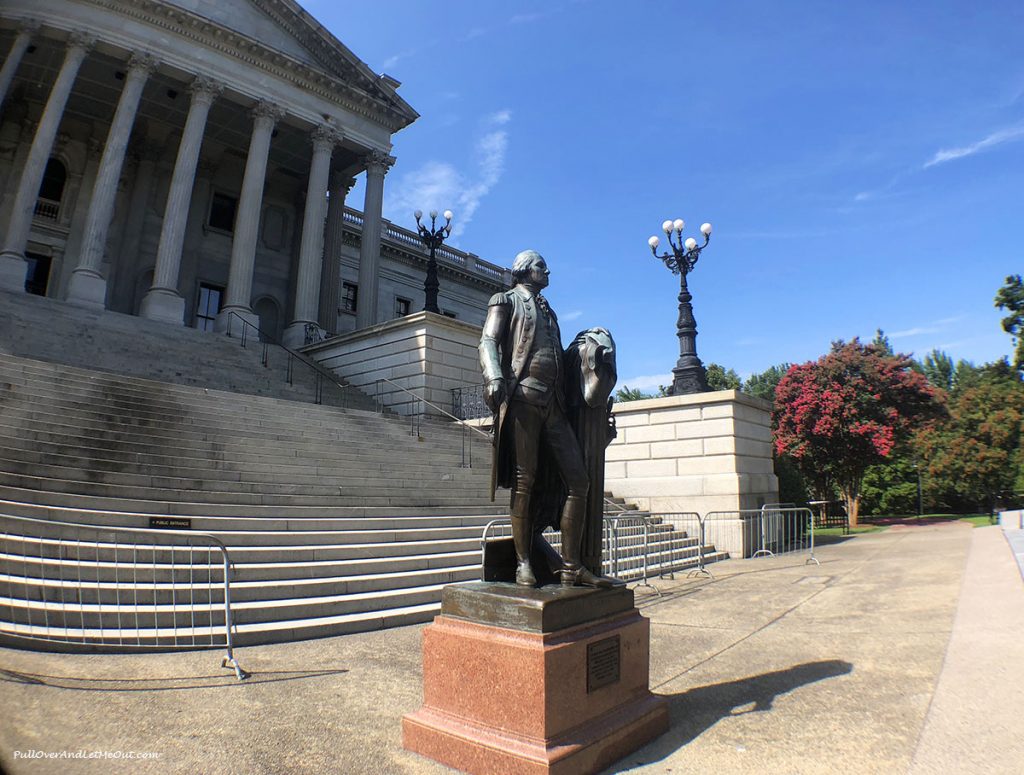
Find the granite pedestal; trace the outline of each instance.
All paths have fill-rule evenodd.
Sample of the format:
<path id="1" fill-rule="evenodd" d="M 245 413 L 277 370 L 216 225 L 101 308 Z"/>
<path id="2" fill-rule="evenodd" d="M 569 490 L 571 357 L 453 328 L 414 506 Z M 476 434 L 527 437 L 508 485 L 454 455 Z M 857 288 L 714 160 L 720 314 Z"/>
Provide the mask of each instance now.
<path id="1" fill-rule="evenodd" d="M 534 590 L 505 583 L 481 582 L 444 588 L 441 614 L 424 631 L 423 650 L 424 706 L 403 718 L 403 747 L 466 772 L 490 775 L 580 775 L 597 772 L 663 733 L 668 727 L 667 703 L 649 691 L 649 622 L 634 608 L 633 591 L 625 587 L 601 590 L 549 586 Z"/>

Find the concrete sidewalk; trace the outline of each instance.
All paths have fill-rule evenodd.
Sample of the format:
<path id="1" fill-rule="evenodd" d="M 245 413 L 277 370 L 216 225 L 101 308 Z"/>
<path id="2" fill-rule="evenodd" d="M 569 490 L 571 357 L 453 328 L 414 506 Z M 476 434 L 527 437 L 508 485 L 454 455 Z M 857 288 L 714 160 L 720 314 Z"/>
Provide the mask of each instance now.
<path id="1" fill-rule="evenodd" d="M 1024 586 L 1001 530 L 952 524 L 893 528 L 819 548 L 820 566 L 804 565 L 802 555 L 729 562 L 713 566 L 715 580 L 657 581 L 662 596 L 638 588 L 637 601 L 652 623 L 652 687 L 671 701 L 672 725 L 668 734 L 609 769 L 607 773 L 909 773 L 1019 773 L 1024 722 L 1019 696 L 1024 670 L 1020 647 Z M 0 761 L 9 773 L 254 773 L 439 774 L 453 771 L 401 750 L 399 718 L 420 705 L 420 631 L 419 626 L 308 642 L 242 649 L 237 656 L 254 677 L 241 684 L 220 667 L 217 652 L 133 656 L 36 654 L 0 649 Z M 26 751 L 153 752 L 159 759 L 26 760 L 13 754 Z"/>

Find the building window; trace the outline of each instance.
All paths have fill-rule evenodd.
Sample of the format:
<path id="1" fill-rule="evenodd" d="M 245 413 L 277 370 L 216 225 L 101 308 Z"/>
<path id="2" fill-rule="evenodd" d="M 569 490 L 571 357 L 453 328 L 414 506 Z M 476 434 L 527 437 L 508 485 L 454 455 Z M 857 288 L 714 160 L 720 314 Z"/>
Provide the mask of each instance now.
<path id="1" fill-rule="evenodd" d="M 45 169 L 34 211 L 35 217 L 51 220 L 58 220 L 60 205 L 63 196 L 67 175 L 66 168 L 62 162 L 55 158 L 50 158 Z"/>
<path id="2" fill-rule="evenodd" d="M 395 297 L 395 318 L 399 318 L 404 317 L 410 314 L 411 304 L 411 300 L 399 297 Z"/>
<path id="3" fill-rule="evenodd" d="M 233 233 L 238 202 L 238 198 L 223 193 L 215 192 L 212 197 L 208 223 L 210 228 Z"/>
<path id="4" fill-rule="evenodd" d="M 343 311 L 353 313 L 357 311 L 358 299 L 358 285 L 353 283 L 343 282 L 342 287 L 341 308 Z"/>
<path id="5" fill-rule="evenodd" d="M 221 307 L 222 296 L 224 287 L 203 283 L 199 286 L 199 292 L 196 315 L 195 328 L 204 331 L 213 331 L 216 319 Z"/>
<path id="6" fill-rule="evenodd" d="M 453 319 L 457 319 L 457 313 L 453 311 L 445 309 L 441 313 L 446 317 Z"/>
<path id="7" fill-rule="evenodd" d="M 27 270 L 25 286 L 26 293 L 45 296 L 47 289 L 51 267 L 51 258 L 38 254 L 26 252 Z"/>

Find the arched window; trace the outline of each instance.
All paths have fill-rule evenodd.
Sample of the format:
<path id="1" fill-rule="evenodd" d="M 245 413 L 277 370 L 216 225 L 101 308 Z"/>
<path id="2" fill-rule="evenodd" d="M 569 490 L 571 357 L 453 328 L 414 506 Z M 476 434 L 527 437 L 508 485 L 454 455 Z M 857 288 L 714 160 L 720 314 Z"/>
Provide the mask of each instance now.
<path id="1" fill-rule="evenodd" d="M 57 219 L 67 177 L 66 166 L 58 158 L 50 158 L 45 169 L 38 195 L 38 199 L 35 209 L 35 216 L 53 220 Z"/>

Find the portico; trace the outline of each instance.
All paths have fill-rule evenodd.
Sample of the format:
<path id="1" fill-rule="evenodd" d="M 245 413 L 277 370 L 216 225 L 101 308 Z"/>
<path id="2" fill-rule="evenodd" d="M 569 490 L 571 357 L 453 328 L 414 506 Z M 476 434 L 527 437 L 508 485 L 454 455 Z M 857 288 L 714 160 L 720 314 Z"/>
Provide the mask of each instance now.
<path id="1" fill-rule="evenodd" d="M 0 14 L 0 188 L 0 289 L 22 293 L 28 280 L 72 304 L 132 313 L 163 322 L 225 331 L 243 325 L 273 325 L 286 344 L 303 344 L 308 328 L 331 318 L 320 309 L 325 282 L 338 294 L 338 255 L 328 251 L 340 248 L 345 195 L 357 175 L 367 172 L 360 252 L 360 322 L 381 320 L 376 286 L 380 248 L 384 178 L 391 164 L 391 136 L 418 116 L 396 93 L 397 81 L 375 74 L 291 0 L 180 3 L 149 0 L 114 3 L 83 0 L 46 6 L 14 0 Z"/>

